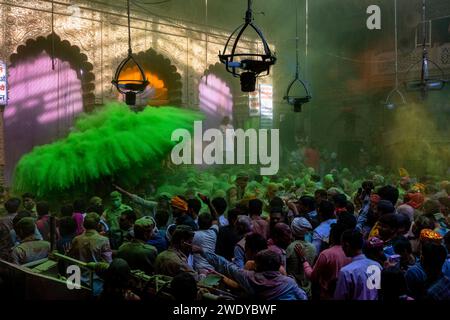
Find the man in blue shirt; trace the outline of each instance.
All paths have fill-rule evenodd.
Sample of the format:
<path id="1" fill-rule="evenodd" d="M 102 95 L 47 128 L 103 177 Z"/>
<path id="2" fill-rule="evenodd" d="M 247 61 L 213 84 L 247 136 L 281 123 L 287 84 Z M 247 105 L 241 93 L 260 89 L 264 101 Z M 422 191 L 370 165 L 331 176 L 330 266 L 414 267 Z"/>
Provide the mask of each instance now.
<path id="1" fill-rule="evenodd" d="M 346 230 L 342 236 L 342 246 L 346 256 L 352 258 L 352 262 L 341 269 L 338 278 L 334 298 L 337 300 L 378 300 L 378 291 L 381 278 L 381 272 L 382 268 L 379 263 L 368 258 L 362 253 L 362 249 L 364 241 L 361 232 L 354 230 Z"/>
<path id="2" fill-rule="evenodd" d="M 327 201 L 322 201 L 318 207 L 318 211 L 319 217 L 321 222 L 318 227 L 314 229 L 313 236 L 313 240 L 312 242 L 316 249 L 317 254 L 328 247 L 329 239 L 330 232 L 332 224 L 336 223 L 336 219 L 334 217 L 334 210 L 335 210 L 334 206 L 331 202 Z"/>

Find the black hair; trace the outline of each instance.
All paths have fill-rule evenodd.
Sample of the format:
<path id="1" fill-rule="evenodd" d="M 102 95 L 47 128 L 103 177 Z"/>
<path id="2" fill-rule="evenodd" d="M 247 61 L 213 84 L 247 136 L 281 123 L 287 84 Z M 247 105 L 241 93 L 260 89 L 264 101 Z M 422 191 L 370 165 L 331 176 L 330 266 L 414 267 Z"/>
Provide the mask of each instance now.
<path id="1" fill-rule="evenodd" d="M 194 236 L 194 232 L 191 227 L 184 225 L 177 225 L 172 235 L 171 242 L 172 245 L 181 245 L 184 241 L 192 239 Z"/>
<path id="2" fill-rule="evenodd" d="M 261 251 L 255 256 L 255 260 L 257 271 L 258 272 L 274 271 L 278 271 L 282 263 L 282 259 L 280 255 L 277 253 L 268 249 Z"/>
<path id="3" fill-rule="evenodd" d="M 237 209 L 230 209 L 232 210 L 228 210 L 228 222 L 231 224 L 236 221 L 238 216 L 241 214 L 243 214 Z"/>
<path id="4" fill-rule="evenodd" d="M 440 245 L 433 243 L 428 242 L 422 245 L 422 260 L 421 262 L 427 274 L 432 272 L 432 275 L 437 275 L 441 273 L 442 267 L 445 262 L 447 258 L 447 249 L 442 245 Z"/>
<path id="5" fill-rule="evenodd" d="M 436 200 L 428 199 L 430 200 L 425 201 L 423 205 L 422 210 L 424 215 L 432 215 L 436 213 L 440 212 L 440 202 Z"/>
<path id="6" fill-rule="evenodd" d="M 71 217 L 73 215 L 74 211 L 74 209 L 72 205 L 70 204 L 66 204 L 62 206 L 60 210 L 61 216 L 66 217 Z"/>
<path id="7" fill-rule="evenodd" d="M 383 200 L 387 200 L 389 201 L 395 206 L 398 200 L 399 196 L 399 191 L 397 188 L 390 185 L 386 185 L 378 189 L 377 193 L 380 197 Z"/>
<path id="8" fill-rule="evenodd" d="M 217 197 L 212 200 L 212 204 L 219 215 L 221 215 L 226 211 L 227 207 L 227 203 L 225 199 L 221 197 Z"/>
<path id="9" fill-rule="evenodd" d="M 364 242 L 363 236 L 359 231 L 355 230 L 347 230 L 343 232 L 341 240 L 341 243 L 348 243 L 351 248 L 355 250 L 360 250 L 363 248 Z"/>
<path id="10" fill-rule="evenodd" d="M 131 270 L 126 260 L 119 258 L 115 258 L 111 263 L 105 273 L 104 280 L 104 288 L 100 298 L 111 301 L 123 300 L 123 290 L 128 288 L 130 284 L 130 276 Z"/>
<path id="11" fill-rule="evenodd" d="M 275 207 L 279 207 L 283 208 L 284 204 L 283 200 L 279 197 L 275 197 L 270 201 L 269 206 L 271 208 Z"/>
<path id="12" fill-rule="evenodd" d="M 22 200 L 24 200 L 26 198 L 34 199 L 35 198 L 33 194 L 31 193 L 24 193 L 22 196 Z"/>
<path id="13" fill-rule="evenodd" d="M 316 195 L 314 196 L 320 196 L 326 198 L 328 197 L 328 194 L 326 190 L 324 189 L 317 189 L 314 194 Z"/>
<path id="14" fill-rule="evenodd" d="M 276 213 L 281 213 L 282 217 L 283 215 L 283 211 L 282 207 L 271 207 L 270 210 L 270 215 Z"/>
<path id="15" fill-rule="evenodd" d="M 267 244 L 267 240 L 264 237 L 257 233 L 251 233 L 245 237 L 245 246 L 249 248 L 252 252 L 257 253 L 268 248 Z"/>
<path id="16" fill-rule="evenodd" d="M 102 215 L 104 211 L 104 209 L 103 205 L 95 204 L 91 204 L 86 210 L 86 212 L 94 212 L 100 215 Z"/>
<path id="17" fill-rule="evenodd" d="M 415 219 L 414 224 L 412 229 L 415 236 L 418 237 L 420 236 L 420 232 L 424 229 L 432 229 L 432 231 L 435 227 L 435 221 L 431 217 L 423 215 L 421 215 Z"/>
<path id="18" fill-rule="evenodd" d="M 17 213 L 17 215 L 12 219 L 13 226 L 16 226 L 19 221 L 23 218 L 30 217 L 32 217 L 32 213 L 26 210 L 24 210 Z"/>
<path id="19" fill-rule="evenodd" d="M 249 214 L 250 216 L 255 215 L 261 216 L 263 207 L 263 203 L 261 200 L 257 199 L 251 199 L 249 202 L 248 206 Z"/>
<path id="20" fill-rule="evenodd" d="M 77 212 L 84 213 L 86 209 L 86 205 L 84 200 L 82 199 L 76 199 L 73 203 L 73 208 L 74 212 Z"/>
<path id="21" fill-rule="evenodd" d="M 379 223 L 387 225 L 391 228 L 396 229 L 398 229 L 399 223 L 399 221 L 396 214 L 392 213 L 387 214 L 383 215 L 379 218 Z"/>
<path id="22" fill-rule="evenodd" d="M 353 215 L 354 215 L 355 211 L 355 207 L 353 203 L 351 201 L 347 201 L 346 206 L 346 208 L 347 212 Z"/>
<path id="23" fill-rule="evenodd" d="M 374 189 L 374 185 L 373 181 L 369 180 L 365 180 L 367 181 L 362 182 L 361 186 L 363 190 L 369 191 L 370 189 L 370 191 Z"/>
<path id="24" fill-rule="evenodd" d="M 127 219 L 128 220 L 132 221 L 133 224 L 137 219 L 137 216 L 134 210 L 126 210 L 122 212 L 121 215 L 125 215 Z"/>
<path id="25" fill-rule="evenodd" d="M 77 230 L 77 226 L 76 221 L 71 217 L 66 217 L 68 216 L 60 218 L 59 221 L 59 231 L 61 236 L 66 236 L 73 235 L 75 234 Z"/>
<path id="26" fill-rule="evenodd" d="M 171 292 L 176 301 L 178 302 L 193 303 L 197 298 L 197 291 L 198 293 L 197 283 L 195 279 L 191 274 L 186 272 L 182 272 L 173 277 L 170 284 Z"/>
<path id="27" fill-rule="evenodd" d="M 18 198 L 10 198 L 5 202 L 4 206 L 6 210 L 9 214 L 16 213 L 20 206 L 21 202 L 22 201 Z"/>
<path id="28" fill-rule="evenodd" d="M 412 223 L 410 219 L 406 214 L 402 213 L 398 213 L 394 216 L 396 216 L 397 222 L 397 226 L 399 229 L 403 229 L 407 231 L 409 231 L 411 227 Z"/>
<path id="29" fill-rule="evenodd" d="M 202 205 L 201 206 L 201 201 L 195 198 L 187 200 L 188 205 L 188 209 L 191 209 L 197 216 L 200 210 Z"/>
<path id="30" fill-rule="evenodd" d="M 400 268 L 396 267 L 388 267 L 381 272 L 381 284 L 380 282 L 381 290 L 381 299 L 384 301 L 398 301 L 400 297 L 407 293 L 407 287 L 406 280 L 403 273 Z"/>
<path id="31" fill-rule="evenodd" d="M 379 214 L 379 215 L 390 214 L 395 212 L 395 208 L 393 204 L 388 200 L 380 200 L 377 205 L 377 210 Z"/>
<path id="32" fill-rule="evenodd" d="M 48 202 L 44 201 L 41 201 L 36 204 L 36 211 L 38 216 L 41 217 L 49 214 L 50 207 L 49 206 Z"/>
<path id="33" fill-rule="evenodd" d="M 159 228 L 167 226 L 167 225 L 169 218 L 170 213 L 166 210 L 157 210 L 155 216 L 155 221 L 157 225 Z"/>
<path id="34" fill-rule="evenodd" d="M 308 196 L 302 196 L 301 198 L 300 196 L 299 202 L 305 207 L 309 210 L 311 211 L 315 210 L 316 206 L 314 197 Z"/>
<path id="35" fill-rule="evenodd" d="M 212 215 L 208 212 L 202 212 L 198 217 L 198 225 L 200 230 L 205 230 L 209 229 L 212 225 L 212 221 L 213 221 Z"/>
<path id="36" fill-rule="evenodd" d="M 335 195 L 334 195 L 332 199 L 333 199 L 333 204 L 334 202 L 335 207 L 340 208 L 345 208 L 347 205 L 347 199 L 345 195 L 343 194 L 337 194 Z"/>
<path id="37" fill-rule="evenodd" d="M 323 220 L 327 220 L 333 218 L 334 216 L 335 207 L 334 207 L 333 203 L 327 200 L 323 200 L 325 201 L 321 201 L 318 207 L 318 211 Z"/>
<path id="38" fill-rule="evenodd" d="M 347 230 L 349 229 L 347 225 L 345 224 L 339 223 L 335 223 L 331 225 L 330 234 L 330 243 L 332 243 L 334 245 L 340 245 L 341 243 L 342 234 Z"/>
<path id="39" fill-rule="evenodd" d="M 412 246 L 410 241 L 406 238 L 402 236 L 398 237 L 393 240 L 393 248 L 395 253 L 397 254 L 401 254 L 405 252 L 409 254 L 412 254 Z"/>
<path id="40" fill-rule="evenodd" d="M 341 212 L 337 217 L 337 222 L 345 226 L 346 226 L 347 229 L 353 229 L 356 227 L 357 221 L 356 217 L 352 214 L 348 212 Z"/>
<path id="41" fill-rule="evenodd" d="M 30 236 L 34 234 L 36 226 L 35 225 L 35 220 L 31 217 L 24 217 L 17 222 L 15 228 L 17 235 L 22 239 L 23 239 Z"/>

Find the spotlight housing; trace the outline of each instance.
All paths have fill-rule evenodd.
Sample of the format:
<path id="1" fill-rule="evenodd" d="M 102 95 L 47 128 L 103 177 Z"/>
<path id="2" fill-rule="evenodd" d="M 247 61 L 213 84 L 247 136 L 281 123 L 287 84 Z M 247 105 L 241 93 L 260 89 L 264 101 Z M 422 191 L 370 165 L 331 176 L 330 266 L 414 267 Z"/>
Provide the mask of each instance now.
<path id="1" fill-rule="evenodd" d="M 248 0 L 248 6 L 245 17 L 245 23 L 237 28 L 233 32 L 228 39 L 225 45 L 223 52 L 219 52 L 219 61 L 225 65 L 227 72 L 231 73 L 234 77 L 240 77 L 241 89 L 244 92 L 251 92 L 255 91 L 257 77 L 266 76 L 270 74 L 270 67 L 276 63 L 276 58 L 272 53 L 267 42 L 259 28 L 253 23 L 252 0 Z M 247 53 L 235 53 L 239 42 L 244 32 L 248 27 L 252 28 L 257 34 L 261 40 L 263 45 L 264 51 L 262 54 L 249 52 Z"/>

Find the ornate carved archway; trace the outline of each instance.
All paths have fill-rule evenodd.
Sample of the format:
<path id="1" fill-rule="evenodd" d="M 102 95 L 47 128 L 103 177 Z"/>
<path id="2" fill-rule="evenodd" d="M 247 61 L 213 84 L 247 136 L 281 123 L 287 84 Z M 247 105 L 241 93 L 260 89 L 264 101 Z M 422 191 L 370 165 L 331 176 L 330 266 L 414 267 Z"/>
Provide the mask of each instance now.
<path id="1" fill-rule="evenodd" d="M 226 83 L 227 87 L 229 87 L 232 98 L 232 102 L 233 106 L 232 112 L 234 125 L 237 127 L 243 127 L 243 124 L 249 115 L 248 104 L 248 94 L 241 92 L 239 79 L 232 76 L 225 70 L 224 65 L 220 63 L 218 63 L 209 66 L 204 72 L 204 76 L 214 75 L 216 76 Z"/>
<path id="2" fill-rule="evenodd" d="M 176 106 L 180 106 L 182 102 L 182 87 L 181 76 L 178 72 L 176 67 L 172 64 L 171 60 L 158 53 L 152 49 L 146 51 L 140 52 L 136 55 L 136 59 L 143 69 L 155 75 L 164 82 L 164 84 L 167 89 L 167 97 L 170 104 Z"/>
<path id="3" fill-rule="evenodd" d="M 77 70 L 77 77 L 81 80 L 83 101 L 84 110 L 88 112 L 93 110 L 95 99 L 94 91 L 95 87 L 95 76 L 93 72 L 93 66 L 88 60 L 87 56 L 83 54 L 78 46 L 71 45 L 70 41 L 62 40 L 56 33 L 52 33 L 45 37 L 39 37 L 35 39 L 30 39 L 26 41 L 25 45 L 21 45 L 17 48 L 17 52 L 10 56 L 11 67 L 13 67 L 19 62 L 38 55 L 43 52 L 45 52 L 50 55 L 54 54 L 54 57 L 69 63 L 74 70 Z"/>
<path id="4" fill-rule="evenodd" d="M 8 105 L 3 112 L 5 159 L 5 174 L 7 181 L 11 182 L 15 166 L 21 157 L 37 146 L 52 142 L 56 139 L 66 136 L 79 113 L 93 110 L 95 98 L 94 93 L 95 86 L 94 82 L 93 65 L 89 63 L 86 55 L 82 53 L 78 47 L 71 45 L 69 41 L 61 41 L 60 37 L 53 33 L 48 36 L 27 40 L 25 44 L 18 46 L 17 52 L 11 55 L 8 79 L 10 92 Z"/>

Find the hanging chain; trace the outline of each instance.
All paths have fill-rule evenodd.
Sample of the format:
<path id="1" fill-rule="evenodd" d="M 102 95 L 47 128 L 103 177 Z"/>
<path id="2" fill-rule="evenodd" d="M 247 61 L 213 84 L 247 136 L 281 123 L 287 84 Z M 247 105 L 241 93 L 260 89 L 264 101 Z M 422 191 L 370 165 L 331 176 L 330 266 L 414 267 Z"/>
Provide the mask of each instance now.
<path id="1" fill-rule="evenodd" d="M 52 0 L 51 11 L 51 44 L 52 48 L 51 49 L 52 53 L 51 54 L 52 66 L 52 70 L 55 70 L 55 43 L 54 24 L 54 0 Z"/>
<path id="2" fill-rule="evenodd" d="M 307 74 L 308 56 L 309 36 L 309 0 L 306 0 L 305 7 L 305 69 L 304 74 L 305 78 L 307 78 Z"/>
<path id="3" fill-rule="evenodd" d="M 395 88 L 398 88 L 398 23 L 397 18 L 398 20 L 397 13 L 397 0 L 394 0 L 395 5 L 394 9 L 395 17 L 394 19 L 395 23 Z"/>
<path id="4" fill-rule="evenodd" d="M 130 56 L 132 54 L 131 39 L 131 25 L 130 8 L 130 0 L 127 0 L 127 8 L 128 26 L 128 47 L 129 45 L 128 52 Z"/>
<path id="5" fill-rule="evenodd" d="M 246 12 L 246 16 L 245 19 L 246 23 L 251 23 L 252 19 L 252 0 L 248 0 L 248 7 Z"/>
<path id="6" fill-rule="evenodd" d="M 298 3 L 296 0 L 296 79 L 300 78 L 299 77 L 299 43 L 298 26 Z"/>
<path id="7" fill-rule="evenodd" d="M 426 32 L 426 0 L 423 0 L 422 7 L 422 24 L 423 24 L 422 28 L 423 32 L 423 47 L 426 52 L 426 43 L 427 39 Z"/>

